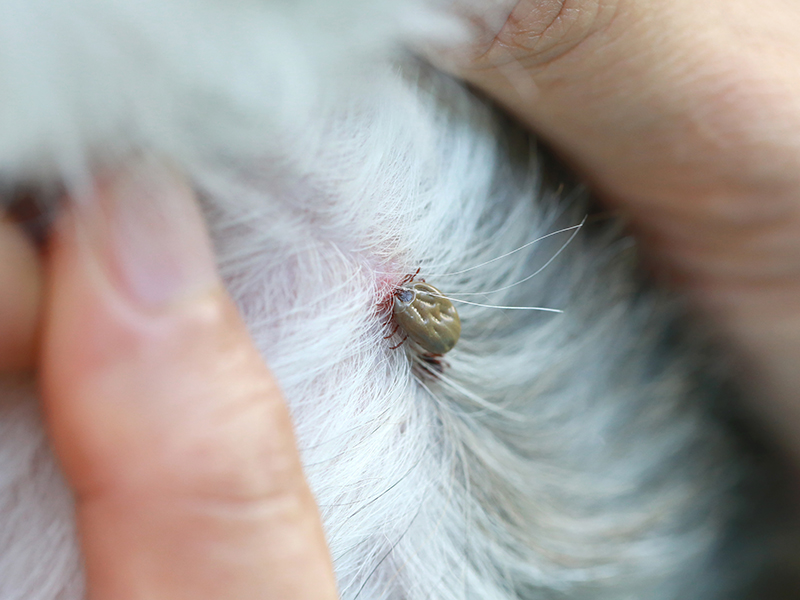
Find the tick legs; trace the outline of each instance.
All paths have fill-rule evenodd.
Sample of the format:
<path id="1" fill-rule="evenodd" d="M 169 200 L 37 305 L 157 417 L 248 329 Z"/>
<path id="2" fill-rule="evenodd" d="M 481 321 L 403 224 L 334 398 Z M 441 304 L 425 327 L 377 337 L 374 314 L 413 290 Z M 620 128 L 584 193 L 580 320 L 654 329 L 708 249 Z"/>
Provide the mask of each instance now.
<path id="1" fill-rule="evenodd" d="M 399 348 L 399 347 L 403 345 L 403 344 L 408 338 L 407 334 L 397 345 L 390 347 L 390 350 L 394 350 Z"/>

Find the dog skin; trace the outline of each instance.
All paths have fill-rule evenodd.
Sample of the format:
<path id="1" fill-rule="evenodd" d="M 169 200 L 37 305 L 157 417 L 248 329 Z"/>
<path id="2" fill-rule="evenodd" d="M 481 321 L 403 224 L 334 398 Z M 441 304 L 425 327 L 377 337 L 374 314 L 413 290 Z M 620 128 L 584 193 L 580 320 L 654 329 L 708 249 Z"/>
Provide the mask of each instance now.
<path id="1" fill-rule="evenodd" d="M 306 474 L 320 508 L 342 598 L 463 598 L 676 599 L 730 597 L 723 545 L 737 512 L 737 484 L 747 477 L 745 462 L 731 433 L 710 414 L 717 390 L 703 344 L 676 334 L 677 305 L 642 283 L 633 265 L 631 243 L 615 226 L 595 225 L 581 190 L 551 179 L 529 139 L 463 86 L 411 57 L 403 49 L 463 37 L 462 22 L 423 6 L 403 9 L 359 2 L 278 4 L 191 2 L 97 3 L 87 0 L 64 7 L 10 1 L 16 21 L 2 30 L 0 77 L 11 93 L 3 113 L 0 167 L 8 184 L 64 185 L 75 197 L 90 194 L 95 175 L 135 155 L 158 155 L 188 175 L 203 204 L 221 273 L 291 409 Z M 7 383 L 0 397 L 0 598 L 82 598 L 82 581 L 69 495 L 47 446 L 31 386 Z M 508 310 L 459 303 L 462 337 L 446 357 L 433 363 L 413 344 L 396 347 L 386 307 L 400 283 L 416 272 L 450 298 L 501 306 L 552 308 L 563 312 Z M 32 20 L 39 35 L 20 38 Z"/>

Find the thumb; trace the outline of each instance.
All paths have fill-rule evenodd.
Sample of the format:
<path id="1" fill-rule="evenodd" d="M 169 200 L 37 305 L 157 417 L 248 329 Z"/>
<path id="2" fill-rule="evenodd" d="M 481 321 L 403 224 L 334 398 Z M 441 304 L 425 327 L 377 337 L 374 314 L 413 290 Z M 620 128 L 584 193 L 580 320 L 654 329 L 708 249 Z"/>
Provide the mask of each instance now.
<path id="1" fill-rule="evenodd" d="M 795 195 L 798 183 L 798 135 L 800 128 L 798 69 L 800 65 L 800 3 L 783 0 L 737 0 L 642 2 L 638 0 L 510 0 L 513 9 L 502 27 L 491 21 L 484 37 L 451 67 L 508 108 L 568 157 L 603 195 L 634 211 L 646 207 L 634 216 L 652 226 L 651 212 L 670 218 L 679 209 L 698 219 L 736 223 L 754 212 L 764 213 L 764 199 Z"/>
<path id="2" fill-rule="evenodd" d="M 73 199 L 71 210 L 58 225 L 52 248 L 41 370 L 45 416 L 57 454 L 75 494 L 90 599 L 275 598 L 298 600 L 336 599 L 335 583 L 315 502 L 303 476 L 288 411 L 274 379 L 251 342 L 236 309 L 220 283 L 201 216 L 191 191 L 170 173 L 150 162 L 97 182 L 91 197 Z"/>

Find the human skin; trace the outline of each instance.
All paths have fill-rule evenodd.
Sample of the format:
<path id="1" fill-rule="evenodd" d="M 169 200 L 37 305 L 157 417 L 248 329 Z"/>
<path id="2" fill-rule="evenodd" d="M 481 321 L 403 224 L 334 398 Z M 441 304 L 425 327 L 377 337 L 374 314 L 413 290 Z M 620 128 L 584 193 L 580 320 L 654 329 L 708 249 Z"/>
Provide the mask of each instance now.
<path id="1" fill-rule="evenodd" d="M 48 429 L 76 499 L 90 598 L 100 600 L 237 598 L 335 599 L 333 576 L 317 512 L 301 471 L 288 416 L 275 381 L 260 360 L 215 273 L 209 244 L 191 193 L 176 177 L 151 164 L 102 178 L 95 198 L 75 198 L 57 225 L 47 259 L 43 308 L 36 319 L 41 276 L 33 247 L 7 223 L 0 223 L 0 372 L 38 369 Z M 636 1 L 632 0 L 523 0 L 500 31 L 486 31 L 486 42 L 447 58 L 452 68 L 499 100 L 553 144 L 587 176 L 606 201 L 628 211 L 653 262 L 715 319 L 739 350 L 760 408 L 786 442 L 800 454 L 792 434 L 799 424 L 800 295 L 800 151 L 800 7 L 795 0 Z M 160 214 L 159 219 L 135 219 L 118 200 L 135 196 L 140 214 Z M 153 251 L 170 261 L 153 260 Z"/>

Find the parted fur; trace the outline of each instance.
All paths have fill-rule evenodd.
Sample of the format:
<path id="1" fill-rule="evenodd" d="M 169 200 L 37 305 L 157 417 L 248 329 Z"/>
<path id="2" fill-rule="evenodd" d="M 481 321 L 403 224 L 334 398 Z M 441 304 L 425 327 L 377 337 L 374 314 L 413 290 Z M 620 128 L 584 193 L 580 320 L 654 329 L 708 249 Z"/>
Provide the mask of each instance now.
<path id="1" fill-rule="evenodd" d="M 580 191 L 548 184 L 530 141 L 462 86 L 401 52 L 421 42 L 442 43 L 466 34 L 461 23 L 430 7 L 352 0 L 162 0 L 112 1 L 0 0 L 7 16 L 0 24 L 0 166 L 5 183 L 62 181 L 67 187 L 85 185 L 93 168 L 141 151 L 164 156 L 188 173 L 204 202 L 223 274 L 292 409 L 307 475 L 318 499 L 344 599 L 710 600 L 727 592 L 716 556 L 732 515 L 740 467 L 723 428 L 709 415 L 702 351 L 678 341 L 673 306 L 637 281 L 631 242 L 603 225 L 572 229 L 524 247 L 531 240 L 583 222 L 588 207 Z M 68 495 L 50 456 L 30 391 L 10 384 L 0 395 L 0 600 L 78 599 L 82 591 Z M 559 308 L 563 314 L 457 305 L 462 320 L 462 338 L 441 364 L 432 364 L 410 346 L 394 349 L 385 308 L 397 283 L 420 268 L 419 275 L 453 298 L 484 304 Z"/>

